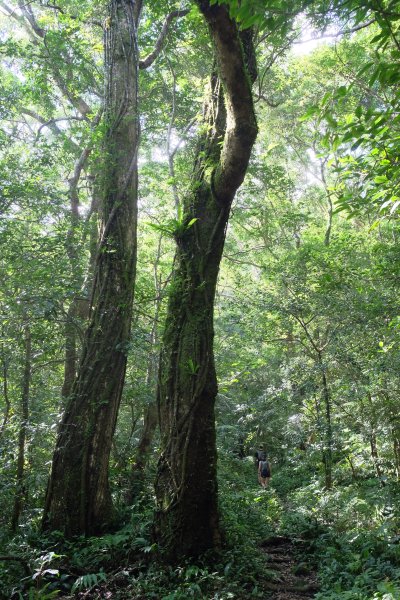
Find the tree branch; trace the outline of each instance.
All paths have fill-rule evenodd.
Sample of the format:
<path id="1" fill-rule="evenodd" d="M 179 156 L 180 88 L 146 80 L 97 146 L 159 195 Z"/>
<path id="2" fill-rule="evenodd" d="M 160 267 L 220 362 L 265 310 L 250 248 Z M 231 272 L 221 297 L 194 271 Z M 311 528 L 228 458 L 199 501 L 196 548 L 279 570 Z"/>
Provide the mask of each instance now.
<path id="1" fill-rule="evenodd" d="M 4 2 L 0 0 L 0 6 L 6 11 L 6 15 L 14 20 L 19 23 L 21 27 L 25 30 L 31 39 L 34 44 L 37 43 L 37 39 L 27 21 L 25 17 L 17 14 L 15 9 L 13 9 Z"/>
<path id="2" fill-rule="evenodd" d="M 55 135 L 59 135 L 67 138 L 76 151 L 80 152 L 81 150 L 78 144 L 70 138 L 57 126 L 56 121 L 65 120 L 63 119 L 55 119 L 47 120 L 34 110 L 23 107 L 20 110 L 22 114 L 29 116 L 38 121 L 41 125 L 36 135 L 38 137 L 43 127 L 48 127 Z"/>
<path id="3" fill-rule="evenodd" d="M 139 69 L 146 69 L 152 65 L 159 55 L 163 47 L 164 42 L 169 30 L 169 26 L 173 19 L 183 17 L 189 13 L 189 8 L 184 10 L 177 10 L 173 11 L 166 16 L 165 20 L 158 38 L 156 42 L 154 50 L 145 58 L 139 61 Z"/>
<path id="4" fill-rule="evenodd" d="M 219 201 L 229 204 L 232 200 L 236 191 L 243 181 L 249 161 L 251 150 L 258 132 L 248 71 L 245 62 L 251 67 L 250 59 L 253 51 L 251 36 L 247 36 L 247 46 L 244 50 L 235 22 L 230 17 L 226 6 L 210 5 L 208 0 L 198 0 L 199 6 L 208 24 L 214 45 L 218 68 L 218 74 L 223 85 L 227 115 L 227 128 L 224 136 L 220 162 L 215 169 L 213 175 L 214 192 Z M 256 73 L 251 73 L 254 79 Z"/>
<path id="5" fill-rule="evenodd" d="M 366 22 L 353 27 L 346 30 L 341 30 L 331 34 L 327 33 L 304 40 L 293 41 L 293 44 L 297 45 L 306 43 L 314 41 L 323 40 L 329 38 L 336 38 L 342 36 L 351 34 L 368 27 L 377 21 L 374 18 Z"/>
<path id="6" fill-rule="evenodd" d="M 17 20 L 28 32 L 30 36 L 36 39 L 33 33 L 41 39 L 42 39 L 50 58 L 50 53 L 46 45 L 46 30 L 39 26 L 31 7 L 29 4 L 25 4 L 22 0 L 18 0 L 18 5 L 22 13 L 23 17 L 20 17 L 13 11 L 8 15 Z M 89 121 L 88 115 L 91 111 L 90 107 L 83 98 L 70 92 L 66 83 L 59 71 L 53 64 L 52 73 L 55 81 L 61 92 L 80 113 L 85 120 Z M 68 63 L 67 57 L 63 56 L 63 57 Z M 26 24 L 26 20 L 29 23 L 30 27 Z"/>

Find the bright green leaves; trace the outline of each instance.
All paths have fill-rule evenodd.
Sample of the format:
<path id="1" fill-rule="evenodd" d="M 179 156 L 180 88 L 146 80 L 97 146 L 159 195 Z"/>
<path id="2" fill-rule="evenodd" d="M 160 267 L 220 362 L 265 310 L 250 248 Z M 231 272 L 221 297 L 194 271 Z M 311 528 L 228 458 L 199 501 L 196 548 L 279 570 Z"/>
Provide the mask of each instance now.
<path id="1" fill-rule="evenodd" d="M 292 21 L 295 16 L 301 9 L 301 3 L 292 0 L 284 3 L 279 0 L 274 0 L 267 2 L 267 0 L 243 0 L 239 2 L 238 0 L 211 0 L 210 4 L 228 4 L 231 17 L 235 19 L 241 29 L 246 29 L 255 26 L 259 32 L 266 31 L 275 34 L 282 39 L 290 30 Z"/>
<path id="2" fill-rule="evenodd" d="M 325 154 L 331 159 L 329 164 L 333 165 L 337 178 L 338 191 L 337 208 L 348 212 L 371 211 L 390 216 L 397 212 L 400 193 L 400 168 L 397 163 L 400 150 L 400 119 L 398 115 L 400 103 L 400 97 L 395 88 L 400 80 L 400 71 L 397 64 L 387 61 L 386 56 L 377 55 L 377 60 L 373 62 L 369 61 L 361 67 L 347 85 L 341 85 L 334 90 L 326 93 L 319 104 L 311 106 L 301 118 L 302 122 L 314 120 L 317 127 L 325 130 L 320 139 L 320 144 Z"/>
<path id="3" fill-rule="evenodd" d="M 178 209 L 178 214 L 176 219 L 167 219 L 164 224 L 147 223 L 151 228 L 155 230 L 160 232 L 168 237 L 177 239 L 181 237 L 187 231 L 193 226 L 198 219 L 196 218 L 190 218 L 184 214 L 181 205 Z"/>

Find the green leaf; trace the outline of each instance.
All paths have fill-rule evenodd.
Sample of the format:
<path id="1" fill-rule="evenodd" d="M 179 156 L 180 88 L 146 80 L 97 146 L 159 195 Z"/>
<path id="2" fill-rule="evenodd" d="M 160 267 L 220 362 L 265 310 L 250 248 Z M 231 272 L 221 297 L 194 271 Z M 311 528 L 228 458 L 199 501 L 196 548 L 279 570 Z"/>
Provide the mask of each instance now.
<path id="1" fill-rule="evenodd" d="M 299 117 L 299 121 L 302 122 L 308 120 L 312 117 L 319 113 L 319 108 L 316 106 L 312 106 L 308 108 L 305 114 Z"/>

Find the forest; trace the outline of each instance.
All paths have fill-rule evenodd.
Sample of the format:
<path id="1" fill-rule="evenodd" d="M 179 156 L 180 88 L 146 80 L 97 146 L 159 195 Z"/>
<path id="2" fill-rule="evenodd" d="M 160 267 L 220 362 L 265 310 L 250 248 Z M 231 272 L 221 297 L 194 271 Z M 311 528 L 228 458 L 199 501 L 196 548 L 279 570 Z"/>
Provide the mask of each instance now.
<path id="1" fill-rule="evenodd" d="M 0 599 L 237 600 L 400 600 L 400 223 L 400 0 L 0 0 Z M 270 466 L 270 481 L 259 478 L 257 452 Z"/>

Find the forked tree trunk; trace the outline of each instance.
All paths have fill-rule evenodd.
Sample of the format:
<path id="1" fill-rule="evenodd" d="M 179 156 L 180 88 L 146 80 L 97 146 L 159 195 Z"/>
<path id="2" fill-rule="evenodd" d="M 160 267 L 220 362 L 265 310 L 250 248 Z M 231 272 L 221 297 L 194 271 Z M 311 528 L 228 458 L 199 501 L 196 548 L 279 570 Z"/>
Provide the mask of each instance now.
<path id="1" fill-rule="evenodd" d="M 217 386 L 213 352 L 213 312 L 216 284 L 232 200 L 244 177 L 257 130 L 253 106 L 249 73 L 246 66 L 244 48 L 254 64 L 250 34 L 244 34 L 247 46 L 243 48 L 235 23 L 230 19 L 226 6 L 210 6 L 209 2 L 199 0 L 198 4 L 208 24 L 214 47 L 217 69 L 212 79 L 204 111 L 204 133 L 199 142 L 190 192 L 183 202 L 183 220 L 175 232 L 177 246 L 174 271 L 171 283 L 159 378 L 158 399 L 162 449 L 156 484 L 157 506 L 155 532 L 160 548 L 166 559 L 172 561 L 183 556 L 196 556 L 208 549 L 217 548 L 221 542 L 217 496 L 214 408 Z"/>
<path id="2" fill-rule="evenodd" d="M 91 314 L 78 373 L 72 387 L 67 407 L 60 426 L 46 498 L 43 525 L 45 529 L 62 530 L 66 536 L 98 533 L 109 525 L 112 513 L 111 497 L 108 482 L 108 468 L 110 451 L 124 380 L 129 339 L 134 285 L 136 254 L 138 122 L 137 109 L 137 75 L 138 63 L 136 27 L 141 3 L 134 0 L 110 0 L 105 26 L 105 70 L 106 74 L 104 158 L 100 208 L 101 230 L 94 276 Z"/>

